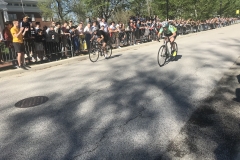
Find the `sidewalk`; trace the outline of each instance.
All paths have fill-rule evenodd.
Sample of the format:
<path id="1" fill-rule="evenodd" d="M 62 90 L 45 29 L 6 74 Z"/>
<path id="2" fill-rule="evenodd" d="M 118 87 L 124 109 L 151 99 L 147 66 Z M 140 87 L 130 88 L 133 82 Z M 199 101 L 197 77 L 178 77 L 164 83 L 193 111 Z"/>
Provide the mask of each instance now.
<path id="1" fill-rule="evenodd" d="M 208 159 L 225 160 L 229 159 L 240 160 L 240 56 L 236 62 L 223 77 L 219 83 L 218 82 L 218 87 L 214 89 L 206 100 L 202 102 L 198 109 L 193 113 L 191 117 L 175 139 L 170 142 L 168 146 L 167 151 L 162 155 L 160 159 L 168 160 L 169 159 L 179 159 L 184 160 L 189 159 L 193 160 L 202 159 Z"/>

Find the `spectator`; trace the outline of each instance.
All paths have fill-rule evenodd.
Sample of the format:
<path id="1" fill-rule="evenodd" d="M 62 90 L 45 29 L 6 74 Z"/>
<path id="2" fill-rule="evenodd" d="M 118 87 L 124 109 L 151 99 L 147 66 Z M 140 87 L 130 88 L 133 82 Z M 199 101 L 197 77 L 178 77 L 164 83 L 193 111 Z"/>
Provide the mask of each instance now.
<path id="1" fill-rule="evenodd" d="M 69 40 L 68 42 L 70 36 L 69 27 L 68 29 L 68 24 L 69 23 L 65 22 L 62 28 L 62 33 L 63 31 L 62 38 L 62 42 L 63 46 L 62 51 L 64 51 L 64 56 L 62 57 L 67 58 L 68 56 L 67 52 L 68 48 L 67 50 L 67 44 L 69 44 Z"/>
<path id="2" fill-rule="evenodd" d="M 138 44 L 140 44 L 140 34 L 141 28 L 141 24 L 140 20 L 137 20 L 136 27 L 136 29 L 135 36 Z"/>
<path id="3" fill-rule="evenodd" d="M 80 44 L 81 46 L 80 47 L 83 51 L 83 42 L 85 38 L 83 24 L 84 23 L 80 22 L 78 28 L 77 26 L 77 30 L 79 35 L 80 40 L 79 38 Z"/>
<path id="4" fill-rule="evenodd" d="M 28 28 L 23 37 L 26 55 L 25 54 L 26 59 L 27 57 L 30 58 L 30 52 L 32 55 L 31 45 L 32 47 L 31 33 L 29 19 L 30 18 L 26 15 L 27 16 L 24 16 L 21 23 L 20 24 L 20 29 L 21 27 L 25 28 L 23 29 Z"/>
<path id="5" fill-rule="evenodd" d="M 60 22 L 56 22 L 55 25 L 56 25 L 54 29 L 57 34 L 58 38 L 58 40 L 56 40 L 57 48 L 57 52 L 60 53 L 62 49 L 61 47 L 61 43 L 62 39 L 63 31 L 62 31 Z"/>
<path id="6" fill-rule="evenodd" d="M 7 49 L 8 47 L 9 52 L 12 54 L 12 58 L 13 58 L 15 59 L 16 57 L 15 51 L 13 50 L 13 46 L 12 44 L 13 38 L 11 33 L 10 30 L 11 29 L 13 25 L 12 26 L 12 22 L 6 22 L 5 25 L 5 29 L 4 27 L 2 34 L 3 32 L 3 38 L 5 41 L 5 45 Z M 16 60 L 11 60 L 13 61 L 12 62 L 13 66 L 16 66 L 17 64 Z"/>
<path id="7" fill-rule="evenodd" d="M 2 46 L 5 44 L 2 43 L 3 39 L 4 41 L 2 33 L 0 30 L 0 63 L 1 63 L 5 62 L 2 60 Z"/>
<path id="8" fill-rule="evenodd" d="M 104 32 L 108 32 L 108 25 L 104 18 L 103 17 L 101 23 L 100 21 L 100 26 L 104 26 Z"/>
<path id="9" fill-rule="evenodd" d="M 25 51 L 23 41 L 23 36 L 25 36 L 26 32 L 30 29 L 27 27 L 21 27 L 19 30 L 19 22 L 16 20 L 14 20 L 13 23 L 14 26 L 10 30 L 13 37 L 13 45 L 16 52 L 18 56 L 17 58 L 18 62 L 18 64 L 17 68 L 21 68 L 26 69 L 24 65 L 24 53 Z"/>
<path id="10" fill-rule="evenodd" d="M 26 39 L 30 38 L 31 36 L 30 26 L 29 17 L 28 16 L 24 16 L 22 22 L 20 24 L 20 29 L 21 27 L 25 28 L 23 29 L 28 28 L 28 32 L 27 30 L 26 33 L 25 33 L 23 38 Z"/>
<path id="11" fill-rule="evenodd" d="M 40 25 L 41 27 L 40 22 L 36 22 L 35 25 L 35 30 L 36 34 L 39 28 L 40 30 Z"/>
<path id="12" fill-rule="evenodd" d="M 30 24 L 30 35 L 31 33 L 29 44 L 30 56 L 34 56 L 33 55 L 35 51 L 34 50 L 34 43 L 35 35 L 36 33 L 35 28 L 31 22 Z"/>
<path id="13" fill-rule="evenodd" d="M 42 61 L 43 59 L 44 52 L 44 48 L 43 43 L 45 39 L 45 35 L 43 34 L 43 30 L 39 29 L 38 29 L 35 36 L 35 50 L 36 54 L 34 54 L 34 58 L 38 60 L 36 61 Z"/>
<path id="14" fill-rule="evenodd" d="M 10 30 L 11 29 L 13 25 L 12 26 L 12 22 L 6 22 L 5 24 L 5 28 L 3 30 L 3 37 L 6 42 L 5 43 L 6 47 L 11 48 L 12 48 L 12 44 L 13 38 L 11 33 Z"/>
<path id="15" fill-rule="evenodd" d="M 91 28 L 91 24 L 90 21 L 84 29 L 85 39 L 87 44 L 87 48 L 89 51 L 90 47 L 90 42 L 92 33 L 93 33 Z"/>
<path id="16" fill-rule="evenodd" d="M 53 22 L 50 24 L 52 25 L 48 28 L 46 30 L 47 35 L 50 29 L 50 27 L 52 27 L 53 27 L 54 30 L 55 26 L 55 22 Z"/>
<path id="17" fill-rule="evenodd" d="M 70 33 L 72 41 L 74 51 L 75 55 L 77 55 L 79 51 L 79 37 L 78 39 L 79 35 L 78 31 L 75 26 L 72 26 L 70 29 Z"/>
<path id="18" fill-rule="evenodd" d="M 73 24 L 72 20 L 70 20 L 68 25 L 70 29 L 73 25 Z"/>
<path id="19" fill-rule="evenodd" d="M 125 43 L 122 41 L 126 38 L 125 37 L 124 31 L 125 33 L 125 27 L 123 23 L 121 22 L 119 22 L 119 38 L 122 43 Z"/>
<path id="20" fill-rule="evenodd" d="M 58 58 L 59 48 L 59 34 L 55 32 L 55 26 L 50 26 L 49 29 L 49 31 L 47 35 L 48 39 L 47 37 L 48 41 L 48 50 L 50 53 L 51 54 L 51 58 L 54 60 L 58 60 L 59 56 Z"/>
<path id="21" fill-rule="evenodd" d="M 117 46 L 117 48 L 122 48 L 120 47 L 119 38 L 119 29 L 117 29 L 114 21 L 113 21 L 109 28 L 109 30 L 110 36 L 112 40 L 112 44 L 116 44 Z"/>
<path id="22" fill-rule="evenodd" d="M 91 28 L 92 32 L 93 32 L 98 29 L 97 23 L 98 22 L 94 21 Z"/>

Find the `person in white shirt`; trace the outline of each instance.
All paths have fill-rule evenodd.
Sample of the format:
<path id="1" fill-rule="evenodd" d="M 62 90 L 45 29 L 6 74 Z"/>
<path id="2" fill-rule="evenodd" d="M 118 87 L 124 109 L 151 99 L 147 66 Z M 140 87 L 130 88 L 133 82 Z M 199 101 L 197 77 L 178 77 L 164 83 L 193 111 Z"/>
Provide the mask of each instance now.
<path id="1" fill-rule="evenodd" d="M 114 21 L 113 21 L 109 28 L 110 36 L 113 44 L 116 44 L 118 48 L 122 48 L 120 47 L 119 38 L 119 25 L 118 28 L 116 26 Z"/>
<path id="2" fill-rule="evenodd" d="M 104 17 L 100 23 L 100 26 L 104 26 L 104 32 L 108 32 L 108 26 L 107 21 L 106 23 Z"/>
<path id="3" fill-rule="evenodd" d="M 89 51 L 90 47 L 90 42 L 92 34 L 91 24 L 89 21 L 87 25 L 84 29 L 85 39 L 87 44 L 87 48 Z"/>
<path id="4" fill-rule="evenodd" d="M 84 23 L 80 22 L 78 27 L 76 28 L 78 31 L 80 39 L 80 43 L 82 44 L 84 39 L 85 39 L 84 31 L 83 24 Z"/>
<path id="5" fill-rule="evenodd" d="M 94 21 L 91 27 L 92 32 L 95 32 L 93 31 L 97 30 L 98 26 L 97 28 L 97 24 L 96 21 Z"/>

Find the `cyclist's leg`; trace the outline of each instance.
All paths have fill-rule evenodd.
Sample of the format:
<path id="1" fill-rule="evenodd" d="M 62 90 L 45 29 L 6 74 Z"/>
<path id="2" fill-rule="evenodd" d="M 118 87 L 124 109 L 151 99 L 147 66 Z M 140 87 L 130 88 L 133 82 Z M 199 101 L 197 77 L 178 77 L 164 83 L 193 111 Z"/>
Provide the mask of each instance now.
<path id="1" fill-rule="evenodd" d="M 103 40 L 102 45 L 103 53 L 105 57 L 107 57 L 106 46 L 106 42 L 104 41 Z"/>
<path id="2" fill-rule="evenodd" d="M 176 51 L 176 46 L 174 44 L 176 37 L 175 35 L 174 37 L 170 38 L 171 45 L 172 49 L 172 55 L 175 56 L 176 56 L 177 52 Z"/>

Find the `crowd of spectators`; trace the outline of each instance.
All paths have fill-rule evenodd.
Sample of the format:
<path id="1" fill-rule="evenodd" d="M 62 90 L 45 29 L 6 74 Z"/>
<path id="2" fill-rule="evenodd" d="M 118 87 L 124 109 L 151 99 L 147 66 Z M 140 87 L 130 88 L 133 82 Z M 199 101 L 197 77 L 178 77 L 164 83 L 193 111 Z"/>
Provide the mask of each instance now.
<path id="1" fill-rule="evenodd" d="M 43 26 L 38 22 L 32 23 L 28 21 L 29 17 L 25 16 L 19 25 L 19 29 L 23 28 L 22 32 L 26 31 L 23 38 L 25 58 L 32 62 L 41 61 L 48 59 L 69 58 L 67 57 L 79 55 L 83 51 L 89 51 L 91 44 L 91 39 L 94 31 L 101 26 L 104 26 L 104 31 L 107 32 L 115 48 L 120 48 L 124 45 L 137 45 L 143 42 L 143 40 L 148 41 L 157 40 L 156 36 L 161 26 L 162 19 L 161 21 L 158 16 L 146 17 L 132 16 L 127 23 L 110 21 L 108 24 L 104 18 L 90 19 L 85 22 L 74 23 L 70 20 L 63 23 L 57 22 L 52 22 L 50 26 Z M 238 19 L 234 18 L 224 18 L 216 17 L 211 19 L 194 21 L 193 19 L 184 20 L 184 19 L 169 20 L 170 23 L 178 28 L 180 34 L 185 34 L 183 33 L 192 28 L 196 31 L 223 27 L 231 24 Z M 13 26 L 13 22 L 6 22 L 5 27 L 0 36 L 0 40 L 4 40 L 4 47 L 4 52 L 12 53 L 12 59 L 16 58 L 12 41 L 14 37 L 10 31 Z M 6 60 L 6 55 L 5 58 L 0 51 L 0 61 Z M 28 27 L 28 31 L 24 29 Z"/>

